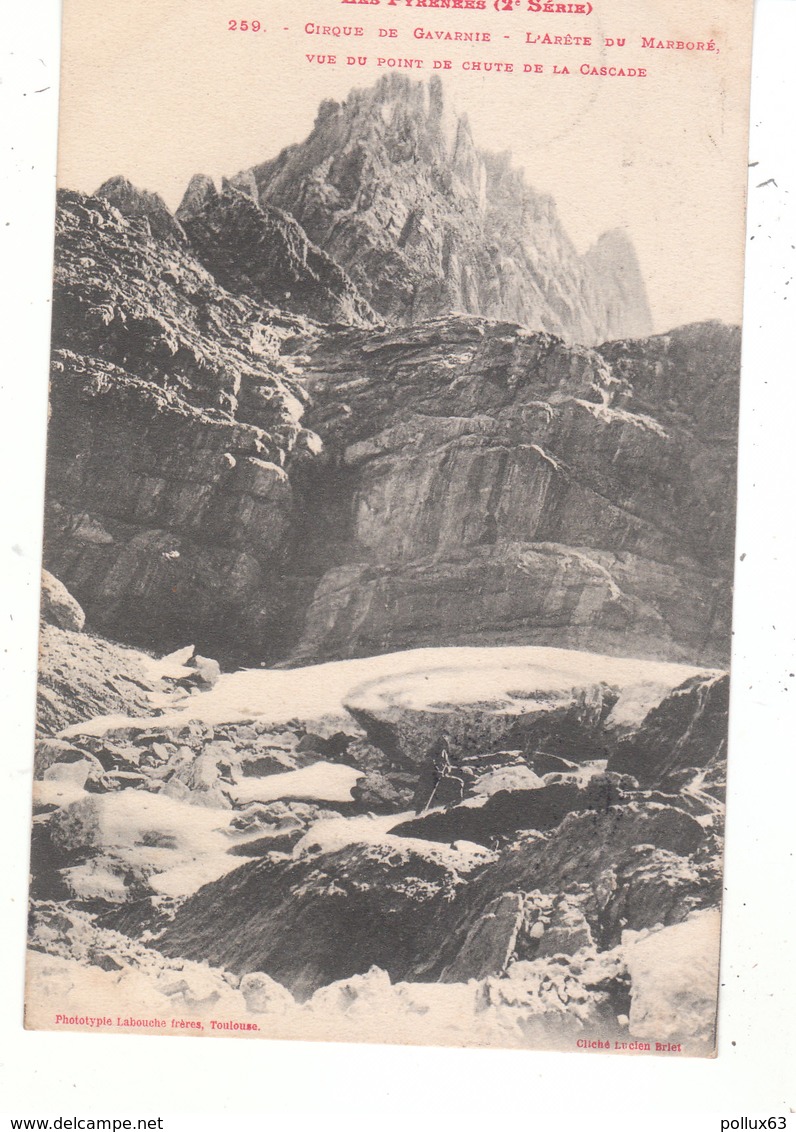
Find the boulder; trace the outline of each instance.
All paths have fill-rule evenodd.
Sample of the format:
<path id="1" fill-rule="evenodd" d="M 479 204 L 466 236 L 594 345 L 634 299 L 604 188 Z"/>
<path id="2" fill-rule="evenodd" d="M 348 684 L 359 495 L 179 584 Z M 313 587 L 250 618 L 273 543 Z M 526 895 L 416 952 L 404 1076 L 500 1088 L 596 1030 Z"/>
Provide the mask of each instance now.
<path id="1" fill-rule="evenodd" d="M 82 631 L 85 625 L 86 617 L 82 607 L 67 589 L 63 583 L 47 571 L 43 569 L 42 574 L 41 605 L 41 615 L 44 620 L 60 628 L 77 632 Z"/>
<path id="2" fill-rule="evenodd" d="M 557 757 L 556 767 L 608 758 L 620 737 L 628 732 L 686 679 L 712 678 L 714 674 L 680 665 L 614 658 L 564 649 L 521 646 L 508 648 L 457 648 L 414 651 L 396 655 L 394 669 L 349 688 L 342 697 L 345 707 L 396 768 L 427 768 L 436 747 L 444 736 L 452 763 L 486 771 L 521 760 L 531 766 L 539 754 Z"/>
<path id="3" fill-rule="evenodd" d="M 468 933 L 456 958 L 440 975 L 443 982 L 465 982 L 472 978 L 480 980 L 489 976 L 498 976 L 504 973 L 514 953 L 518 935 L 524 920 L 523 898 L 518 894 L 506 893 L 485 907 L 481 917 Z"/>
<path id="4" fill-rule="evenodd" d="M 217 660 L 201 656 L 197 654 L 194 657 L 193 663 L 197 670 L 198 677 L 202 685 L 211 688 L 215 686 L 221 674 L 221 669 Z"/>
<path id="5" fill-rule="evenodd" d="M 259 753 L 256 749 L 241 754 L 240 768 L 241 774 L 245 777 L 265 777 L 272 774 L 283 773 L 290 770 L 296 769 L 296 760 L 290 756 L 278 750 L 269 750 L 265 753 Z"/>
<path id="6" fill-rule="evenodd" d="M 90 755 L 77 761 L 52 763 L 47 769 L 42 776 L 45 781 L 54 781 L 73 784 L 79 787 L 85 787 L 90 776 L 98 779 L 102 778 L 104 773 L 101 764 Z"/>
<path id="7" fill-rule="evenodd" d="M 549 924 L 539 938 L 536 950 L 536 957 L 540 958 L 561 955 L 572 956 L 583 950 L 593 950 L 595 945 L 589 923 L 581 910 L 576 906 L 570 906 L 565 897 L 558 902 Z"/>
<path id="8" fill-rule="evenodd" d="M 358 779 L 351 792 L 352 798 L 359 810 L 375 813 L 392 813 L 407 809 L 411 805 L 415 792 L 415 785 L 410 775 L 394 774 L 387 775 L 376 771 L 370 771 Z"/>
<path id="9" fill-rule="evenodd" d="M 39 779 L 44 778 L 46 771 L 55 764 L 79 763 L 86 760 L 86 752 L 78 747 L 63 740 L 48 737 L 36 740 L 34 758 L 34 778 Z"/>

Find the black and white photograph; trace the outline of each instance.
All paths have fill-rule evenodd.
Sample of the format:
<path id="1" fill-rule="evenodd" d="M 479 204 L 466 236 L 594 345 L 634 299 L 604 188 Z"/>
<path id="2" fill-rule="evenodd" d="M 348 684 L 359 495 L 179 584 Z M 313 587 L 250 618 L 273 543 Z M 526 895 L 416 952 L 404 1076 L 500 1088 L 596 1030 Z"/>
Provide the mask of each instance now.
<path id="1" fill-rule="evenodd" d="M 267 19 L 230 19 L 217 4 L 197 58 L 176 34 L 185 12 L 174 0 L 161 37 L 134 36 L 125 56 L 96 29 L 97 4 L 79 0 L 65 14 L 34 778 L 26 1026 L 43 1030 L 535 1049 L 706 1058 L 716 1051 L 733 586 L 751 4 L 727 3 L 725 25 L 702 6 L 610 3 L 588 17 L 584 5 L 392 5 L 388 9 L 267 3 Z M 221 75 L 253 91 L 250 114 L 212 102 Z M 109 19 L 146 25 L 152 7 L 128 0 Z"/>

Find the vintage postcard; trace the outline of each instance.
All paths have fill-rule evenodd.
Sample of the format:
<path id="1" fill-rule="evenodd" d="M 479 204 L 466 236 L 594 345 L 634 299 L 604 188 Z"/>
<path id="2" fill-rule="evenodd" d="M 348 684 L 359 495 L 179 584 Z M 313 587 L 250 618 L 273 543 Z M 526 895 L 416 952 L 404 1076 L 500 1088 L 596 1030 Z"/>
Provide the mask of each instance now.
<path id="1" fill-rule="evenodd" d="M 38 718 L 33 809 L 26 1025 L 37 1029 L 541 1048 L 638 1056 L 713 1056 L 716 1044 L 752 0 L 257 0 L 65 2 Z"/>

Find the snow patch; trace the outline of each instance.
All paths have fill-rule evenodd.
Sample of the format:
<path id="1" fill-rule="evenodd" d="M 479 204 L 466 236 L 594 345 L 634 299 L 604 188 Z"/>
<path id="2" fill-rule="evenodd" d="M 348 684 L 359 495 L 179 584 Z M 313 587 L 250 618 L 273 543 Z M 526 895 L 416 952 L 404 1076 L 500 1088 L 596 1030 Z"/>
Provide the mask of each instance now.
<path id="1" fill-rule="evenodd" d="M 179 727 L 195 718 L 211 725 L 258 720 L 270 726 L 297 720 L 341 728 L 351 724 L 346 702 L 365 709 L 383 709 L 386 703 L 397 708 L 449 711 L 452 707 L 487 704 L 488 710 L 525 712 L 548 710 L 551 698 L 570 696 L 573 690 L 601 683 L 617 688 L 621 696 L 611 715 L 611 723 L 624 726 L 636 725 L 662 698 L 693 675 L 715 675 L 715 670 L 678 664 L 606 656 L 572 650 L 529 646 L 521 647 L 458 647 L 418 649 L 284 670 L 245 670 L 221 676 L 213 689 L 189 697 L 184 704 L 157 717 L 104 716 L 76 724 L 63 730 L 60 736 L 99 735 L 114 727 Z"/>

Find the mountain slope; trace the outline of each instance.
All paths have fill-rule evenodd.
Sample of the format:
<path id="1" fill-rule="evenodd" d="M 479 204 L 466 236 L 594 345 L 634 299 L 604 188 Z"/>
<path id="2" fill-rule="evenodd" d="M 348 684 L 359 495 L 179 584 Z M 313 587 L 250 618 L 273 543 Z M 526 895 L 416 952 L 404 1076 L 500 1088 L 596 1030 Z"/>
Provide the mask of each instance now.
<path id="1" fill-rule="evenodd" d="M 527 186 L 522 171 L 511 167 L 509 156 L 484 153 L 476 147 L 467 119 L 453 111 L 438 77 L 425 84 L 391 73 L 370 89 L 353 91 L 343 104 L 323 102 L 308 139 L 233 179 L 233 184 L 294 216 L 312 240 L 346 270 L 376 311 L 390 323 L 414 323 L 454 311 L 517 322 L 534 330 L 552 332 L 571 342 L 594 344 L 610 337 L 647 335 L 652 330 L 650 312 L 634 251 L 627 237 L 605 236 L 582 258 L 562 228 L 553 200 Z"/>

